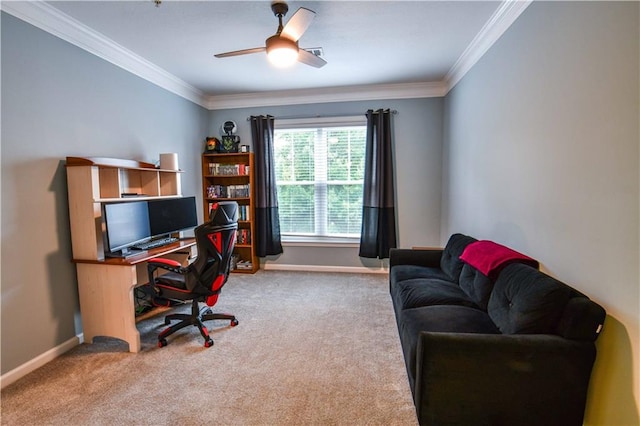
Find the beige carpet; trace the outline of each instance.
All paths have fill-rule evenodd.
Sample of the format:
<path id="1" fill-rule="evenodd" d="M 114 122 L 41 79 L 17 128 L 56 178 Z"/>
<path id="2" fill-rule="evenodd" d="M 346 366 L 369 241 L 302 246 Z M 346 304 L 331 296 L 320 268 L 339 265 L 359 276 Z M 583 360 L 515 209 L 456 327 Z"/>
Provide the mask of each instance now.
<path id="1" fill-rule="evenodd" d="M 417 425 L 408 385 L 385 275 L 261 271 L 254 275 L 233 274 L 224 288 L 216 310 L 235 313 L 240 323 L 234 329 L 217 320 L 208 325 L 216 345 L 206 349 L 196 327 L 187 327 L 170 338 L 168 347 L 156 348 L 156 335 L 163 325 L 162 316 L 138 322 L 143 350 L 137 354 L 125 352 L 126 345 L 116 339 L 100 338 L 93 344 L 83 344 L 4 389 L 1 396 L 1 420 L 3 425 L 114 425 L 118 424 L 161 425 L 177 424 L 196 425 Z"/>

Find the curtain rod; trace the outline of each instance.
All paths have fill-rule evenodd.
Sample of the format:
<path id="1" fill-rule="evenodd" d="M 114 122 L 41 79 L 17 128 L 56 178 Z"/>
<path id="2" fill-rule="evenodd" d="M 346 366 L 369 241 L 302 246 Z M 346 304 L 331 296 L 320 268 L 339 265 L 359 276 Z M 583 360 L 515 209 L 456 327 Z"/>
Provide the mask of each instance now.
<path id="1" fill-rule="evenodd" d="M 366 115 L 362 112 L 353 113 L 349 114 L 348 113 L 336 114 L 329 114 L 307 115 L 285 116 L 274 116 L 274 119 L 297 119 L 320 118 L 329 118 L 346 117 L 353 116 Z M 398 110 L 389 110 L 393 115 L 398 114 Z M 246 121 L 250 121 L 251 117 L 247 117 Z"/>

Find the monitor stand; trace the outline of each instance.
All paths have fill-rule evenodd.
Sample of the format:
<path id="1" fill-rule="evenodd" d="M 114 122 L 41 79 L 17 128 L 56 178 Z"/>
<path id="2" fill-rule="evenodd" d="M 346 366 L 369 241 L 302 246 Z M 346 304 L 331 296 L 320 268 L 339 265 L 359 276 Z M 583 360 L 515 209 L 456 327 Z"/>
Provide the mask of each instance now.
<path id="1" fill-rule="evenodd" d="M 116 252 L 107 252 L 105 253 L 105 257 L 112 258 L 119 258 L 126 259 L 134 256 L 141 253 L 139 252 L 141 251 L 130 248 L 126 248 Z"/>

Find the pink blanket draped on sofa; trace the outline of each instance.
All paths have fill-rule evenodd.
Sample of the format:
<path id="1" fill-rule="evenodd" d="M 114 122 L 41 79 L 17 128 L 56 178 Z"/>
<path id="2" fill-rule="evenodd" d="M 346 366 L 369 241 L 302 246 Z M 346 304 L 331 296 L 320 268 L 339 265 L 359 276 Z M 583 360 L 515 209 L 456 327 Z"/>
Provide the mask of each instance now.
<path id="1" fill-rule="evenodd" d="M 540 267 L 538 261 L 523 254 L 504 246 L 488 240 L 479 240 L 468 245 L 465 249 L 460 257 L 462 261 L 472 266 L 488 277 L 493 274 L 503 266 L 511 262 L 519 262 L 524 263 L 536 268 Z"/>

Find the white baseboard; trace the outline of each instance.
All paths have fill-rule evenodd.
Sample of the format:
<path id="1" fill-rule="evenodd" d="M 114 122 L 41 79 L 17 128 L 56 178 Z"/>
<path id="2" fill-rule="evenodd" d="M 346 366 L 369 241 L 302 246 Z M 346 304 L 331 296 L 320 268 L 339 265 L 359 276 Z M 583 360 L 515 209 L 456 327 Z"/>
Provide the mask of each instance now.
<path id="1" fill-rule="evenodd" d="M 83 342 L 83 335 L 80 334 L 53 348 L 20 366 L 8 372 L 0 377 L 0 388 L 3 389 L 7 386 L 39 368 Z"/>
<path id="2" fill-rule="evenodd" d="M 352 273 L 364 273 L 383 274 L 387 274 L 388 270 L 382 267 L 371 268 L 365 267 L 332 266 L 320 265 L 298 265 L 286 264 L 264 263 L 260 266 L 262 270 L 285 271 L 294 271 L 317 272 L 329 272 Z"/>

